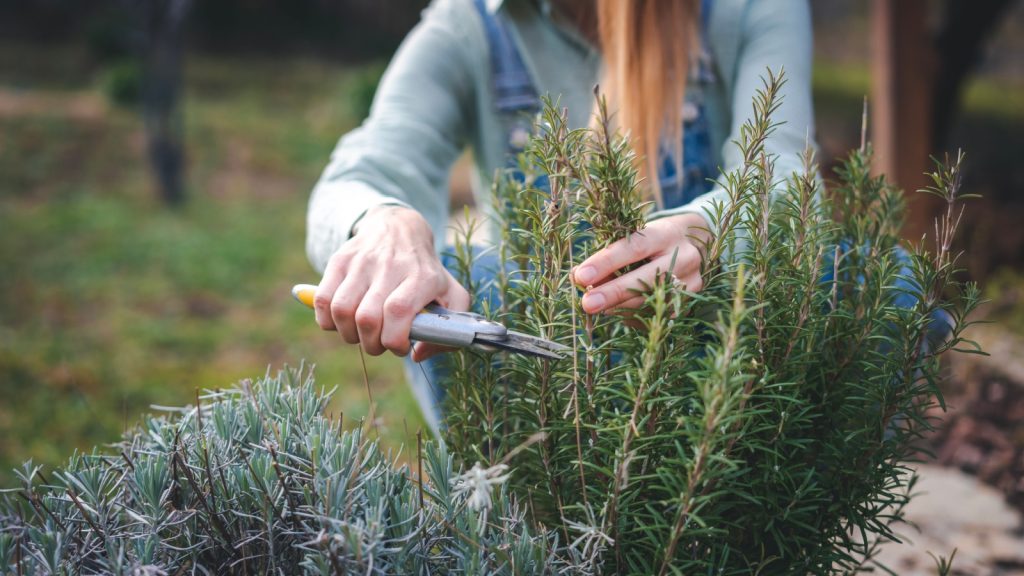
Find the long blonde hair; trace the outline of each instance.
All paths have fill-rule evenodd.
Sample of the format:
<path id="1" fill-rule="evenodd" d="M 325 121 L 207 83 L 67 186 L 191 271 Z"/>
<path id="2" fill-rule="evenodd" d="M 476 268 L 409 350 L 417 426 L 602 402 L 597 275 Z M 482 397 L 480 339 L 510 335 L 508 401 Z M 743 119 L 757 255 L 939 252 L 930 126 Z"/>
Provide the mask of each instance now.
<path id="1" fill-rule="evenodd" d="M 638 158 L 642 159 L 640 170 L 648 181 L 655 199 L 661 204 L 661 192 L 657 176 L 660 149 L 663 142 L 672 154 L 679 171 L 682 158 L 682 109 L 690 67 L 690 59 L 699 45 L 699 0 L 596 0 L 598 34 L 605 67 L 600 89 L 607 95 L 610 110 L 617 110 L 617 123 L 619 128 L 630 134 Z"/>

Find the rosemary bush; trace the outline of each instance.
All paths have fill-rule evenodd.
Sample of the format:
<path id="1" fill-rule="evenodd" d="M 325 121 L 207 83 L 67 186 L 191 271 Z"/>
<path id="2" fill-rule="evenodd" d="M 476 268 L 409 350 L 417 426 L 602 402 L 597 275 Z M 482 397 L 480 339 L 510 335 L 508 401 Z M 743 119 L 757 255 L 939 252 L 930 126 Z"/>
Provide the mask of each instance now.
<path id="1" fill-rule="evenodd" d="M 951 348 L 977 349 L 961 338 L 966 315 L 980 300 L 976 286 L 959 283 L 950 247 L 958 219 L 960 159 L 936 170 L 930 192 L 946 199 L 950 210 L 937 222 L 937 242 L 902 252 L 897 239 L 904 204 L 900 192 L 870 172 L 870 145 L 853 151 L 838 170 L 838 183 L 822 191 L 810 151 L 800 174 L 774 174 L 774 160 L 765 148 L 782 79 L 769 74 L 741 136 L 743 168 L 720 177 L 730 197 L 710 215 L 714 238 L 704 249 L 703 290 L 694 294 L 674 285 L 668 273 L 649 287 L 645 311 L 628 322 L 621 316 L 584 314 L 569 272 L 588 255 L 644 227 L 645 208 L 633 157 L 625 139 L 613 134 L 607 109 L 599 98 L 594 128 L 569 130 L 564 113 L 548 103 L 515 173 L 497 184 L 504 235 L 497 251 L 496 280 L 472 288 L 492 296 L 485 312 L 509 326 L 570 345 L 574 353 L 564 361 L 460 352 L 453 356 L 447 383 L 447 443 L 461 461 L 511 464 L 510 486 L 537 521 L 568 542 L 580 572 L 634 574 L 848 574 L 870 564 L 879 542 L 897 538 L 890 528 L 909 499 L 915 476 L 907 464 L 917 457 L 914 440 L 930 427 L 928 409 L 940 401 L 938 356 Z M 473 253 L 466 239 L 457 251 L 462 270 L 471 270 Z M 774 187 L 785 186 L 785 195 L 772 201 Z"/>
<path id="2" fill-rule="evenodd" d="M 446 444 L 418 442 L 413 471 L 322 412 L 327 400 L 306 372 L 291 370 L 197 398 L 196 405 L 147 419 L 112 449 L 74 456 L 63 469 L 48 473 L 27 463 L 20 484 L 0 497 L 0 572 L 21 574 L 810 574 L 854 573 L 871 564 L 879 543 L 897 538 L 890 528 L 911 496 L 916 438 L 929 429 L 928 409 L 940 402 L 938 356 L 947 350 L 978 351 L 960 336 L 979 297 L 975 286 L 958 282 L 951 244 L 958 218 L 960 158 L 933 173 L 934 192 L 949 203 L 930 249 L 922 241 L 906 255 L 896 242 L 903 205 L 900 192 L 871 174 L 868 144 L 848 155 L 831 190 L 821 190 L 810 153 L 801 174 L 777 175 L 765 146 L 781 80 L 770 74 L 738 143 L 746 159 L 741 169 L 720 177 L 730 197 L 712 213 L 713 240 L 704 248 L 703 291 L 688 293 L 666 274 L 648 288 L 645 310 L 633 317 L 584 314 L 569 271 L 587 255 L 644 228 L 646 210 L 630 146 L 610 128 L 609 112 L 600 100 L 594 129 L 569 130 L 563 112 L 548 104 L 514 175 L 498 181 L 503 234 L 493 282 L 470 278 L 476 253 L 466 241 L 456 250 L 459 265 L 486 313 L 510 326 L 571 345 L 572 356 L 560 361 L 462 351 L 448 356 Z M 770 192 L 783 181 L 787 193 L 773 202 Z"/>

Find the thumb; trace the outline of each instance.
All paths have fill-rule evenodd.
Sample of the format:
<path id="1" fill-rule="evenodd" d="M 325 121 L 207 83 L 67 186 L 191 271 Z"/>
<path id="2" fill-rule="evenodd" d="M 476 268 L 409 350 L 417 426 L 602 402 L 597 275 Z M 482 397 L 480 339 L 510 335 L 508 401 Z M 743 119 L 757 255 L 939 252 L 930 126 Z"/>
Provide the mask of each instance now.
<path id="1" fill-rule="evenodd" d="M 452 276 L 448 273 L 448 287 L 445 293 L 437 298 L 438 303 L 445 308 L 454 311 L 468 311 L 470 307 L 470 296 L 467 290 L 456 281 Z M 426 342 L 417 342 L 412 349 L 412 358 L 414 362 L 420 362 L 438 354 L 455 350 L 455 348 Z"/>

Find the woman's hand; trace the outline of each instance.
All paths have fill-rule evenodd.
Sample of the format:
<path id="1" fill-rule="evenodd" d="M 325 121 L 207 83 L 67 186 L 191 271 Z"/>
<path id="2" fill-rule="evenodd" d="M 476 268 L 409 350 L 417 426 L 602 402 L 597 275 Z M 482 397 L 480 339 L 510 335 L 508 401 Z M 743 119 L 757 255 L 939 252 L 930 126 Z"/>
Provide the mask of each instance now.
<path id="1" fill-rule="evenodd" d="M 654 282 L 658 273 L 670 272 L 690 291 L 700 291 L 703 286 L 700 270 L 703 250 L 710 237 L 707 223 L 701 215 L 691 213 L 657 219 L 651 222 L 642 230 L 616 242 L 590 256 L 573 271 L 573 282 L 588 290 L 581 301 L 584 311 L 591 314 L 617 308 L 638 308 L 643 305 L 645 298 L 643 294 Z M 618 277 L 614 273 L 637 262 L 647 262 L 633 270 Z M 675 259 L 675 266 L 670 271 L 673 255 Z"/>
<path id="2" fill-rule="evenodd" d="M 435 254 L 433 243 L 433 234 L 426 220 L 416 210 L 394 206 L 383 206 L 371 210 L 359 221 L 358 230 L 330 259 L 313 299 L 317 322 L 323 330 L 337 330 L 346 343 L 361 345 L 368 354 L 376 356 L 387 350 L 404 357 L 410 350 L 409 334 L 414 317 L 429 303 L 435 301 L 447 308 L 458 311 L 469 310 L 470 295 L 445 269 Z M 417 343 L 412 356 L 416 362 L 446 349 L 433 344 Z"/>

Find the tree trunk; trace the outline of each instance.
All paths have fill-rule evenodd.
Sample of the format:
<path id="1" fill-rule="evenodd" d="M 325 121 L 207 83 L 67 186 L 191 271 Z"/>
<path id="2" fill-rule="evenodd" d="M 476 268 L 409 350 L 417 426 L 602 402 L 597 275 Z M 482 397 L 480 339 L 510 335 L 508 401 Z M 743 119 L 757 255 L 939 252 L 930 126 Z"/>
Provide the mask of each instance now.
<path id="1" fill-rule="evenodd" d="M 146 34 L 143 112 L 148 152 L 161 198 L 169 205 L 181 205 L 185 200 L 183 134 L 183 121 L 180 100 L 182 77 L 183 27 L 190 4 L 190 0 L 141 0 Z"/>

